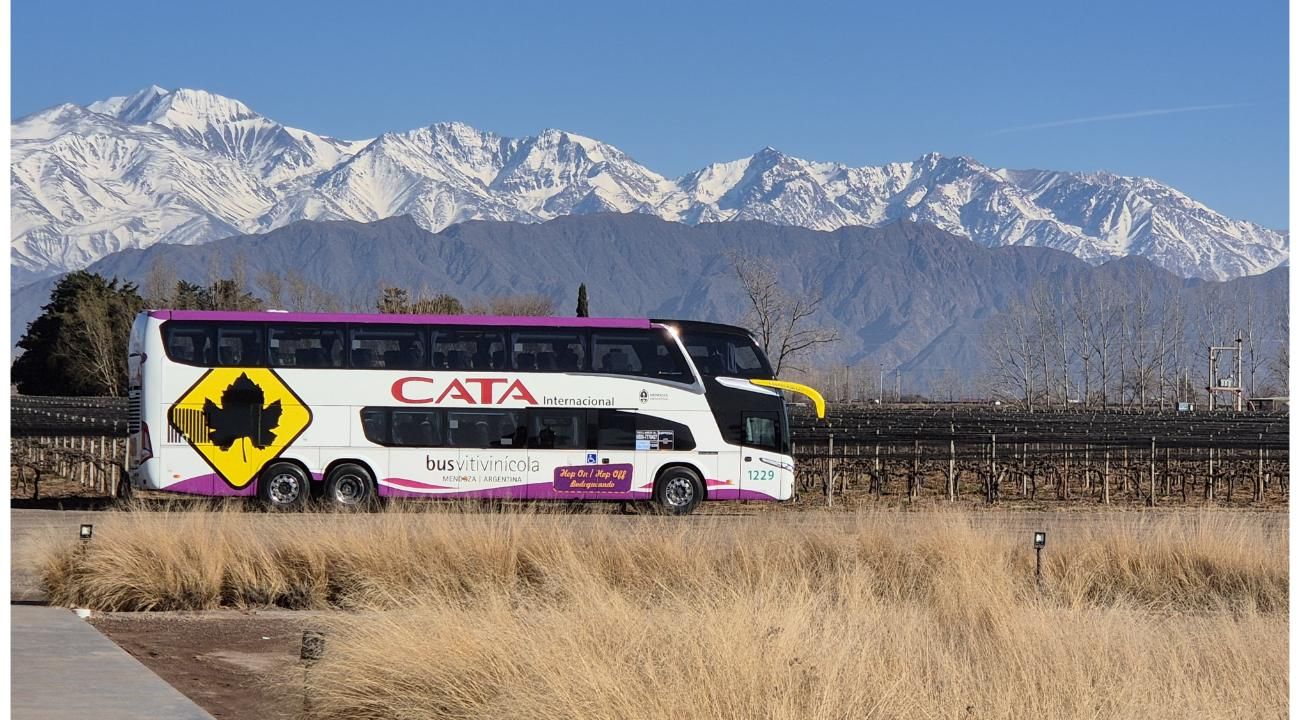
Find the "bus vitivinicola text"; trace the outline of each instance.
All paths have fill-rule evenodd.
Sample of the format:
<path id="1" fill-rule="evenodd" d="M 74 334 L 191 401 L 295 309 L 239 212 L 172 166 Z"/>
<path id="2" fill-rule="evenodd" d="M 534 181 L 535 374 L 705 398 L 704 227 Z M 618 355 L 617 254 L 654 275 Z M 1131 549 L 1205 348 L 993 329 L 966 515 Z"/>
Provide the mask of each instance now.
<path id="1" fill-rule="evenodd" d="M 131 329 L 128 360 L 131 418 L 130 487 L 211 496 L 250 496 L 279 508 L 296 508 L 314 499 L 341 507 L 365 507 L 382 498 L 485 498 L 652 501 L 671 513 L 689 513 L 703 500 L 787 500 L 793 496 L 794 468 L 783 388 L 809 394 L 821 411 L 822 398 L 809 388 L 776 380 L 764 354 L 747 331 L 737 327 L 704 322 L 616 318 L 496 317 L 155 310 L 138 314 Z"/>

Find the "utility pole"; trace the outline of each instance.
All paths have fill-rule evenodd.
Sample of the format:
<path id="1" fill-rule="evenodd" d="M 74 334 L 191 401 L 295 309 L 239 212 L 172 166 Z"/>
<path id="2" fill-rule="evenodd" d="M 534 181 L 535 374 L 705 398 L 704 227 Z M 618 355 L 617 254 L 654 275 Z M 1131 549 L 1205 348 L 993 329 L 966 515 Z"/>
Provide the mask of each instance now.
<path id="1" fill-rule="evenodd" d="M 901 404 L 901 370 L 896 368 L 896 378 L 895 401 Z"/>
<path id="2" fill-rule="evenodd" d="M 878 404 L 883 404 L 883 394 L 884 372 L 884 367 L 883 362 L 880 366 L 880 381 L 878 399 Z"/>

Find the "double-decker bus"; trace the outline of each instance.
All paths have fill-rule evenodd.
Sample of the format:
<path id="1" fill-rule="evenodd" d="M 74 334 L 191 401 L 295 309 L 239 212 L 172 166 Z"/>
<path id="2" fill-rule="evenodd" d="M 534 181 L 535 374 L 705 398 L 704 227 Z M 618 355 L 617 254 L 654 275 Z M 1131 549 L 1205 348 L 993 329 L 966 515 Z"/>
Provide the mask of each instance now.
<path id="1" fill-rule="evenodd" d="M 794 469 L 783 389 L 806 393 L 822 408 L 815 390 L 774 379 L 769 362 L 747 331 L 733 326 L 687 321 L 614 318 L 501 317 L 152 310 L 136 316 L 129 341 L 130 479 L 133 488 L 215 496 L 250 496 L 278 508 L 298 508 L 313 499 L 340 507 L 368 507 L 381 498 L 489 498 L 652 501 L 671 514 L 689 513 L 703 500 L 786 500 L 792 497 Z"/>

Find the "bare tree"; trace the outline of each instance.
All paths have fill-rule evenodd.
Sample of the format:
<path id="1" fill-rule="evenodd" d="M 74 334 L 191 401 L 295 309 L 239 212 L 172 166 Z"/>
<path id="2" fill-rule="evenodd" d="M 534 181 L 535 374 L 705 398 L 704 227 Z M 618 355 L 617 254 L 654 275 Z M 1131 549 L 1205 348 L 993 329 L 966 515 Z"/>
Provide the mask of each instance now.
<path id="1" fill-rule="evenodd" d="M 340 306 L 339 300 L 319 286 L 307 280 L 295 271 L 289 271 L 285 276 L 285 298 L 288 310 L 299 312 L 333 312 L 338 310 Z"/>
<path id="2" fill-rule="evenodd" d="M 152 307 L 159 308 L 169 308 L 173 306 L 174 295 L 178 280 L 176 273 L 169 267 L 156 258 L 151 265 L 142 288 L 144 301 Z"/>
<path id="3" fill-rule="evenodd" d="M 1041 363 L 1038 353 L 1040 345 L 1035 329 L 1036 319 L 1032 310 L 1023 303 L 1015 303 L 1007 310 L 991 319 L 985 329 L 985 351 L 988 364 L 990 388 L 994 395 L 1016 401 L 1027 410 L 1032 410 L 1040 391 L 1037 376 Z"/>
<path id="4" fill-rule="evenodd" d="M 749 307 L 741 322 L 752 331 L 773 366 L 774 373 L 779 376 L 783 370 L 806 370 L 796 365 L 818 346 L 835 342 L 840 338 L 834 330 L 814 325 L 813 321 L 822 300 L 820 292 L 814 291 L 803 294 L 793 294 L 781 285 L 780 277 L 768 260 L 732 253 L 729 258 L 749 302 Z"/>
<path id="5" fill-rule="evenodd" d="M 1068 358 L 1066 333 L 1067 328 L 1061 306 L 1059 294 L 1055 292 L 1045 283 L 1040 282 L 1033 287 L 1028 300 L 1033 320 L 1033 333 L 1040 370 L 1044 400 L 1049 404 L 1057 397 L 1064 406 L 1069 394 Z M 1058 367 L 1061 374 L 1055 374 Z"/>
<path id="6" fill-rule="evenodd" d="M 404 288 L 393 286 L 384 286 L 381 290 L 380 296 L 375 304 L 376 312 L 387 314 L 404 314 L 410 312 L 409 292 Z"/>
<path id="7" fill-rule="evenodd" d="M 1272 378 L 1282 394 L 1287 394 L 1289 387 L 1289 308 L 1286 303 L 1282 303 L 1279 312 L 1279 321 L 1275 326 L 1278 333 L 1278 347 L 1269 364 Z"/>
<path id="8" fill-rule="evenodd" d="M 1238 303 L 1240 319 L 1238 325 L 1243 341 L 1243 365 L 1247 378 L 1241 379 L 1240 383 L 1246 387 L 1248 397 L 1255 397 L 1257 393 L 1257 384 L 1259 377 L 1264 374 L 1260 371 L 1270 362 L 1270 354 L 1265 350 L 1266 346 L 1274 341 L 1272 324 L 1262 322 L 1258 315 L 1259 297 L 1252 285 L 1247 285 L 1243 294 L 1238 296 Z"/>
<path id="9" fill-rule="evenodd" d="M 1160 310 L 1158 336 L 1158 364 L 1157 373 L 1158 377 L 1160 406 L 1163 411 L 1167 402 L 1168 388 L 1172 385 L 1177 387 L 1177 378 L 1183 369 L 1181 364 L 1182 352 L 1186 334 L 1186 323 L 1181 303 L 1166 299 Z M 1180 394 L 1175 390 L 1175 398 Z M 1171 374 L 1175 377 L 1171 383 Z"/>
<path id="10" fill-rule="evenodd" d="M 1160 323 L 1157 314 L 1157 309 L 1148 284 L 1141 283 L 1128 294 L 1127 302 L 1123 303 L 1126 310 L 1122 317 L 1125 321 L 1124 334 L 1126 338 L 1127 359 L 1129 368 L 1128 382 L 1132 398 L 1144 409 L 1157 390 L 1159 370 L 1161 361 L 1161 349 L 1158 336 Z"/>
<path id="11" fill-rule="evenodd" d="M 1117 308 L 1122 302 L 1117 290 L 1109 283 L 1102 281 L 1078 288 L 1072 303 L 1078 329 L 1085 368 L 1085 388 L 1094 393 L 1099 392 L 1102 406 L 1108 406 L 1114 371 L 1113 362 L 1116 342 L 1117 326 Z"/>
<path id="12" fill-rule="evenodd" d="M 445 315 L 455 315 L 462 314 L 466 311 L 460 301 L 448 293 L 428 294 L 423 292 L 411 303 L 410 312 L 414 314 Z M 551 314 L 549 312 L 537 314 Z"/>
<path id="13" fill-rule="evenodd" d="M 472 303 L 468 308 L 469 314 L 508 316 L 551 316 L 557 314 L 555 301 L 551 298 L 538 294 L 524 294 L 509 296 L 500 296 L 490 299 L 486 302 L 478 301 Z"/>
<path id="14" fill-rule="evenodd" d="M 73 312 L 71 332 L 76 341 L 62 344 L 66 359 L 77 372 L 86 374 L 109 395 L 118 396 L 122 395 L 122 374 L 120 368 L 120 358 L 116 355 L 119 349 L 121 329 L 115 326 L 109 306 L 103 302 L 92 301 L 79 304 Z"/>
<path id="15" fill-rule="evenodd" d="M 255 283 L 261 291 L 268 307 L 274 309 L 284 309 L 285 282 L 283 277 L 279 274 L 271 271 L 264 271 L 255 277 Z"/>

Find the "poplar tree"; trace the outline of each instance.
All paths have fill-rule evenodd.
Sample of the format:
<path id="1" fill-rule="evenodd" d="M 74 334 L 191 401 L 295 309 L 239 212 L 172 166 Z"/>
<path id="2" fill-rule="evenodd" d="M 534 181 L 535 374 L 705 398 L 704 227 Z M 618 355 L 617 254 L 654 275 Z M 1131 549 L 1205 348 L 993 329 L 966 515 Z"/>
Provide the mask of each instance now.
<path id="1" fill-rule="evenodd" d="M 589 313 L 587 289 L 585 283 L 581 283 L 578 290 L 576 313 L 576 317 L 589 317 Z"/>

